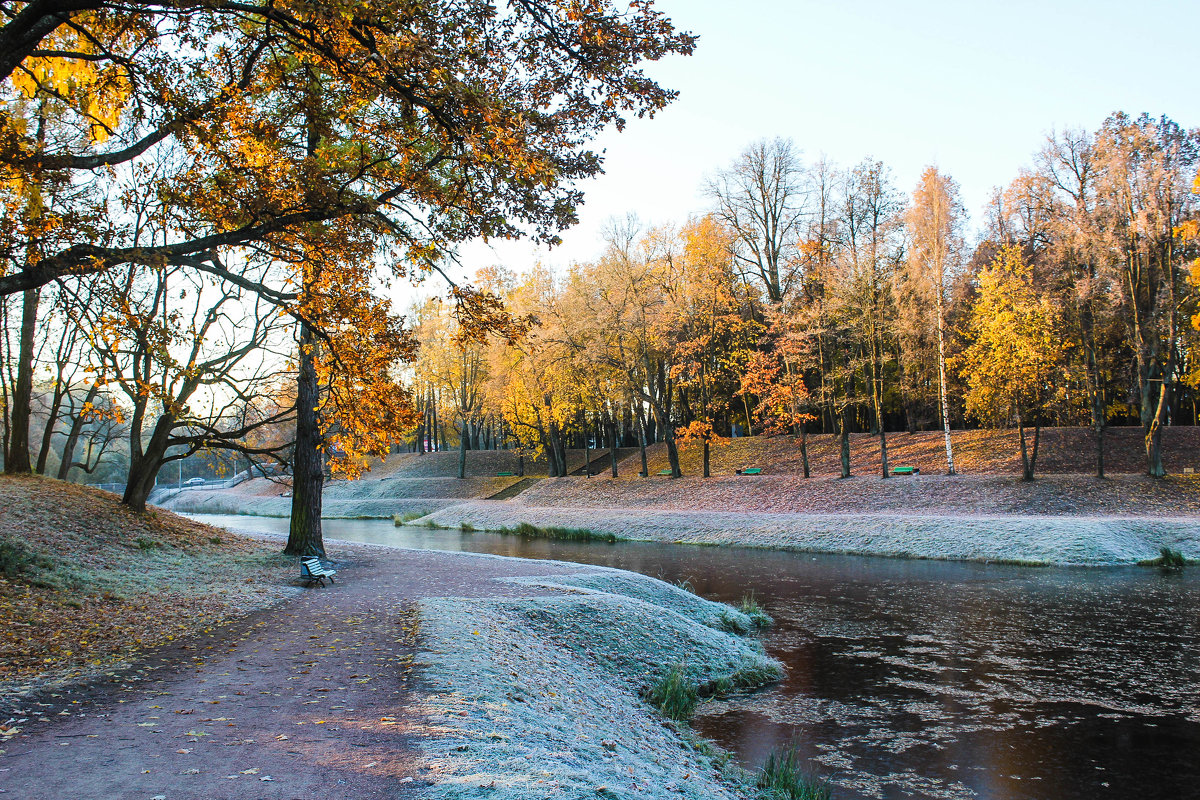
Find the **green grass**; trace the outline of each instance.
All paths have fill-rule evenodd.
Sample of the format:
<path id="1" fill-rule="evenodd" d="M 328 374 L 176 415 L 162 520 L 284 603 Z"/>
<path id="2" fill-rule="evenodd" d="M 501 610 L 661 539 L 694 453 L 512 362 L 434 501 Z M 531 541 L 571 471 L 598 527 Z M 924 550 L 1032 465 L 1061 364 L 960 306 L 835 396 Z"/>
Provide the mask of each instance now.
<path id="1" fill-rule="evenodd" d="M 424 510 L 406 512 L 402 514 L 393 514 L 393 521 L 396 526 L 406 525 L 411 522 L 427 515 L 432 512 Z"/>
<path id="2" fill-rule="evenodd" d="M 697 594 L 694 585 L 690 579 L 686 577 L 678 581 L 674 582 L 674 585 L 682 590 L 691 594 Z"/>
<path id="3" fill-rule="evenodd" d="M 36 586 L 47 588 L 61 588 L 74 582 L 70 571 L 48 556 L 15 540 L 0 537 L 0 574 L 11 579 L 19 579 Z"/>
<path id="4" fill-rule="evenodd" d="M 757 688 L 779 680 L 783 674 L 777 666 L 759 666 L 749 667 L 725 677 L 699 684 L 689 678 L 683 664 L 677 662 L 663 676 L 644 693 L 645 699 L 666 717 L 683 723 L 691 718 L 700 699 L 706 697 L 719 697 L 744 689 Z"/>
<path id="5" fill-rule="evenodd" d="M 719 697 L 741 690 L 758 688 L 779 680 L 784 673 L 776 666 L 763 666 L 748 667 L 732 674 L 706 683 L 698 687 L 697 691 L 701 697 Z"/>
<path id="6" fill-rule="evenodd" d="M 460 523 L 460 530 L 464 533 L 472 533 L 476 531 L 476 528 L 469 522 L 464 521 Z"/>
<path id="7" fill-rule="evenodd" d="M 501 528 L 498 532 L 505 535 L 517 535 L 535 538 L 576 541 L 601 541 L 609 543 L 616 543 L 619 539 L 615 534 L 593 531 L 588 529 L 574 528 L 566 528 L 554 526 L 542 527 L 525 522 L 521 522 L 514 528 Z"/>
<path id="8" fill-rule="evenodd" d="M 134 542 L 137 548 L 145 552 L 148 551 L 152 551 L 163 546 L 161 542 L 148 537 L 137 537 Z"/>
<path id="9" fill-rule="evenodd" d="M 749 631 L 747 625 L 739 618 L 733 615 L 730 610 L 722 608 L 717 614 L 720 629 L 726 632 L 738 635 L 746 635 Z"/>
<path id="10" fill-rule="evenodd" d="M 646 693 L 646 700 L 667 718 L 683 722 L 689 720 L 693 713 L 699 700 L 699 688 L 687 678 L 682 664 L 676 664 L 669 669 L 658 682 L 653 685 Z"/>
<path id="11" fill-rule="evenodd" d="M 773 624 L 773 620 L 760 605 L 757 601 L 753 591 L 743 596 L 739 610 L 750 618 L 756 628 L 761 629 L 768 627 Z"/>
<path id="12" fill-rule="evenodd" d="M 1169 570 L 1181 570 L 1188 562 L 1181 552 L 1164 545 L 1160 550 L 1160 555 L 1158 558 L 1141 561 L 1138 565 L 1145 566 L 1157 566 Z"/>
<path id="13" fill-rule="evenodd" d="M 784 750 L 771 753 L 760 770 L 755 782 L 759 800 L 830 800 L 832 793 L 828 782 L 815 776 L 804 767 L 801 758 L 793 746 Z"/>

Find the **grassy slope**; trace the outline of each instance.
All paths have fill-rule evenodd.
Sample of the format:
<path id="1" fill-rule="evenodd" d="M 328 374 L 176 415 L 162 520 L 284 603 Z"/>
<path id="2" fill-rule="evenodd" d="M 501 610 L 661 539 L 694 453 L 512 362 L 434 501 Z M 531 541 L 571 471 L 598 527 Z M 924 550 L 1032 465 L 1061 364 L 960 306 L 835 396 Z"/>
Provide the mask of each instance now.
<path id="1" fill-rule="evenodd" d="M 783 436 L 732 439 L 712 448 L 711 465 L 712 475 L 730 475 L 744 467 L 761 467 L 765 474 L 800 474 L 802 470 L 798 440 Z M 1016 430 L 969 430 L 952 432 L 956 471 L 966 475 L 1020 475 L 1019 441 Z M 1093 474 L 1095 449 L 1091 430 L 1075 428 L 1049 428 L 1042 431 L 1037 466 L 1039 474 Z M 917 466 L 925 473 L 945 473 L 944 435 L 940 432 L 888 433 L 889 464 Z M 1143 433 L 1140 428 L 1110 428 L 1106 433 L 1106 472 L 1113 474 L 1145 472 Z M 1164 460 L 1168 472 L 1181 473 L 1184 467 L 1200 468 L 1200 427 L 1171 427 L 1164 430 Z M 810 465 L 813 475 L 835 475 L 840 473 L 840 452 L 837 440 L 831 435 L 811 435 L 808 442 Z M 880 469 L 878 437 L 868 434 L 850 435 L 852 471 L 859 475 L 879 475 Z M 693 447 L 681 451 L 681 465 L 685 476 L 701 474 L 701 448 Z M 669 466 L 664 445 L 655 445 L 648 454 L 651 474 Z M 620 465 L 623 477 L 635 476 L 641 467 L 638 458 L 630 458 Z M 1028 433 L 1028 443 L 1032 445 L 1032 432 Z"/>
<path id="2" fill-rule="evenodd" d="M 283 596 L 294 565 L 277 554 L 277 547 L 235 537 L 228 532 L 193 522 L 164 511 L 140 515 L 120 505 L 116 495 L 45 478 L 0 478 L 0 621 L 0 696 L 22 692 L 45 680 L 71 679 L 89 671 L 107 668 L 145 649 L 211 626 L 239 613 L 268 604 Z"/>
<path id="3" fill-rule="evenodd" d="M 655 511 L 770 512 L 775 513 L 937 515 L 972 516 L 984 515 L 1125 516 L 1200 516 L 1200 476 L 1174 476 L 1159 480 L 1137 475 L 1121 475 L 1102 481 L 1084 475 L 1049 475 L 1027 483 L 1013 476 L 979 475 L 956 476 L 928 475 L 882 479 L 876 476 L 857 476 L 844 481 L 827 475 L 807 479 L 792 475 L 767 474 L 756 476 L 669 479 L 665 477 L 616 481 L 602 478 L 543 481 L 512 500 L 511 505 L 589 509 L 643 509 Z"/>
<path id="4" fill-rule="evenodd" d="M 567 797 L 635 797 L 648 799 L 735 800 L 748 792 L 721 779 L 713 751 L 655 712 L 640 695 L 678 663 L 687 684 L 718 692 L 768 683 L 780 677 L 780 665 L 764 655 L 758 642 L 727 632 L 724 621 L 744 617 L 734 609 L 700 599 L 654 579 L 618 570 L 594 574 L 524 578 L 516 582 L 534 588 L 566 588 L 569 593 L 541 597 L 425 600 L 421 605 L 422 668 L 429 687 L 437 687 L 413 711 L 440 736 L 421 742 L 428 758 L 438 764 L 438 782 L 427 793 L 437 799 L 493 798 L 497 800 L 536 800 Z"/>

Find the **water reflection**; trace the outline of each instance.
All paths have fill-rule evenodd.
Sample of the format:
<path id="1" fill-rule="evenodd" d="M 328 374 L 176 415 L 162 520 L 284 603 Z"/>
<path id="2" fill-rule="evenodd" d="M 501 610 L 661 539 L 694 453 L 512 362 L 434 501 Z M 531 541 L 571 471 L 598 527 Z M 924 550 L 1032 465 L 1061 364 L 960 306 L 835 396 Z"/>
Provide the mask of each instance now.
<path id="1" fill-rule="evenodd" d="M 707 703 L 694 726 L 753 765 L 774 748 L 794 741 L 822 773 L 834 777 L 838 798 L 1059 798 L 1200 797 L 1200 569 L 1174 576 L 1147 569 L 1049 569 L 809 555 L 725 548 L 557 542 L 392 526 L 380 521 L 329 520 L 326 536 L 383 544 L 586 562 L 628 569 L 672 581 L 688 580 L 702 596 L 737 603 L 750 588 L 778 622 L 765 638 L 766 649 L 789 666 L 785 682 L 765 692 Z M 243 529 L 285 531 L 286 521 L 243 517 L 201 517 L 207 521 Z"/>

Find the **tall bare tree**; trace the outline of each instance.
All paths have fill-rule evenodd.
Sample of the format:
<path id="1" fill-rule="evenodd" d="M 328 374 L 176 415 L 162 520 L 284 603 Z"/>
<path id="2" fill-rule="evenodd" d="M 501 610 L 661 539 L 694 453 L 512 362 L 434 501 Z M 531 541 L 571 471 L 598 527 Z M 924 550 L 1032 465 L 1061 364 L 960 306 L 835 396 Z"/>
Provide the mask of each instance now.
<path id="1" fill-rule="evenodd" d="M 799 262 L 797 255 L 808 196 L 803 165 L 791 139 L 760 140 L 749 147 L 729 166 L 708 182 L 707 193 L 716 202 L 718 216 L 735 232 L 738 245 L 734 255 L 743 271 L 760 285 L 770 303 L 781 304 L 790 292 L 798 276 Z"/>

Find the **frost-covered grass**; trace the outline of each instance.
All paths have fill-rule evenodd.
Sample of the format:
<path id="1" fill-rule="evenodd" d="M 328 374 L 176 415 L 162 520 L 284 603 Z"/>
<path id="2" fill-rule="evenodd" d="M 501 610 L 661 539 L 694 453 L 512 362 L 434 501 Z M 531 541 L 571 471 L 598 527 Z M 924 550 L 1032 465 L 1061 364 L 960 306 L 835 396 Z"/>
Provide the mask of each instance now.
<path id="1" fill-rule="evenodd" d="M 430 511 L 427 509 L 420 509 L 399 513 L 393 514 L 393 521 L 396 526 L 406 525 L 427 515 Z"/>
<path id="2" fill-rule="evenodd" d="M 965 517 L 886 514 L 812 514 L 759 512 L 655 511 L 646 509 L 541 507 L 476 501 L 450 506 L 430 516 L 440 524 L 456 526 L 465 520 L 480 530 L 494 530 L 532 519 L 537 525 L 585 528 L 627 539 L 693 544 L 713 544 L 894 557 L 1069 565 L 1133 564 L 1158 557 L 1163 546 L 1179 551 L 1188 559 L 1200 559 L 1200 519 L 1192 517 L 1089 517 L 1002 515 Z"/>
<path id="3" fill-rule="evenodd" d="M 718 773 L 723 759 L 684 729 L 669 725 L 645 697 L 671 672 L 680 691 L 700 695 L 718 685 L 732 688 L 754 679 L 760 683 L 780 676 L 780 666 L 764 655 L 760 645 L 704 623 L 718 618 L 710 603 L 659 581 L 614 570 L 518 580 L 532 591 L 557 593 L 516 599 L 451 599 L 422 602 L 423 674 L 430 692 L 418 710 L 433 735 L 421 745 L 436 773 L 430 795 L 435 798 L 495 798 L 506 800 L 560 797 L 742 798 L 746 787 L 725 782 Z"/>
<path id="4" fill-rule="evenodd" d="M 759 791 L 758 800 L 831 800 L 831 788 L 828 782 L 817 777 L 808 771 L 803 760 L 794 748 L 787 748 L 781 751 L 772 752 L 758 773 L 756 783 Z"/>
<path id="5" fill-rule="evenodd" d="M 269 497 L 237 494 L 218 490 L 185 491 L 163 503 L 163 507 L 179 513 L 190 514 L 234 514 L 269 517 L 288 517 L 291 512 L 291 497 Z M 450 506 L 461 501 L 454 498 L 423 498 L 409 499 L 401 498 L 331 499 L 327 494 L 323 502 L 323 516 L 330 518 L 388 519 L 418 512 L 423 516 L 435 510 Z"/>

